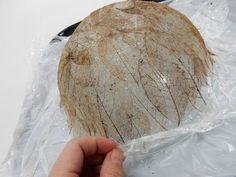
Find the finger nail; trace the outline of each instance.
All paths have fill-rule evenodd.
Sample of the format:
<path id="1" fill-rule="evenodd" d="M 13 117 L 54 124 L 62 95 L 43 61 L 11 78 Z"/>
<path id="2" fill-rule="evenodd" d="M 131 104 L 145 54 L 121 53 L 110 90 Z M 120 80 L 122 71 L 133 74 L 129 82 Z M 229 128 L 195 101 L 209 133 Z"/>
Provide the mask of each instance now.
<path id="1" fill-rule="evenodd" d="M 122 166 L 122 164 L 124 160 L 123 152 L 119 149 L 115 148 L 117 149 L 113 149 L 111 153 L 111 159 L 112 163 L 118 164 L 118 165 Z"/>

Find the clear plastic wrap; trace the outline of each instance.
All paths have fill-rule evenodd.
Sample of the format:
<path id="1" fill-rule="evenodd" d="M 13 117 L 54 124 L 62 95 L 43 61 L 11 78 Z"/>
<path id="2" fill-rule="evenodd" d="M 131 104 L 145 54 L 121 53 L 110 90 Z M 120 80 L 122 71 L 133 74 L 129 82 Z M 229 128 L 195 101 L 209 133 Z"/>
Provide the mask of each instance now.
<path id="1" fill-rule="evenodd" d="M 208 79 L 209 85 L 201 90 L 207 95 L 207 105 L 205 109 L 194 116 L 194 121 L 191 116 L 178 128 L 134 140 L 120 147 L 125 151 L 126 159 L 124 165 L 126 177 L 178 176 L 185 177 L 205 176 L 208 177 L 212 176 L 217 177 L 231 177 L 236 176 L 236 62 L 236 26 L 236 1 L 232 0 L 176 0 L 169 4 L 172 7 L 180 11 L 190 18 L 194 25 L 199 29 L 209 49 L 214 55 L 214 67 L 212 73 Z M 55 160 L 67 141 L 72 138 L 67 123 L 65 113 L 60 108 L 59 92 L 57 86 L 57 70 L 58 64 L 62 50 L 67 40 L 65 37 L 61 42 L 57 42 L 44 49 L 37 50 L 31 57 L 36 58 L 35 74 L 32 86 L 28 91 L 24 104 L 23 111 L 14 135 L 14 142 L 5 161 L 0 169 L 0 176 L 11 177 L 46 177 L 48 174 Z"/>

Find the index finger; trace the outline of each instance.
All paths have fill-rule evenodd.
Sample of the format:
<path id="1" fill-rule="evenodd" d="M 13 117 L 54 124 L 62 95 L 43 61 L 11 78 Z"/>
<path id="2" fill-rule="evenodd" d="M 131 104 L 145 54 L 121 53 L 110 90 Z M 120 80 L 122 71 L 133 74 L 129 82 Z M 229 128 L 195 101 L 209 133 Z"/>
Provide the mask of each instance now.
<path id="1" fill-rule="evenodd" d="M 91 156 L 96 154 L 100 154 L 101 155 L 106 154 L 116 147 L 118 145 L 115 141 L 111 140 L 102 137 L 98 137 L 94 136 L 96 137 L 87 137 L 77 138 L 73 139 L 71 143 L 80 146 L 81 150 L 82 150 L 85 157 Z"/>

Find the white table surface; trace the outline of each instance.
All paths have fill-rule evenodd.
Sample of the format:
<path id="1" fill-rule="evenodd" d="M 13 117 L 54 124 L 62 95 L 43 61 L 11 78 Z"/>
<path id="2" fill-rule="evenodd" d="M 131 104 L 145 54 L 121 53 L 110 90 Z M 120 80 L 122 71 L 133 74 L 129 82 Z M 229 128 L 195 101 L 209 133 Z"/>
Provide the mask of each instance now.
<path id="1" fill-rule="evenodd" d="M 2 162 L 6 156 L 13 139 L 13 134 L 17 124 L 26 91 L 30 84 L 30 80 L 32 79 L 32 70 L 30 57 L 32 50 L 32 48 L 38 43 L 42 45 L 46 45 L 46 41 L 50 41 L 56 34 L 66 27 L 77 22 L 85 17 L 93 10 L 118 0 L 66 0 L 16 0 L 0 0 L 0 141 L 1 139 L 0 148 L 0 162 Z"/>

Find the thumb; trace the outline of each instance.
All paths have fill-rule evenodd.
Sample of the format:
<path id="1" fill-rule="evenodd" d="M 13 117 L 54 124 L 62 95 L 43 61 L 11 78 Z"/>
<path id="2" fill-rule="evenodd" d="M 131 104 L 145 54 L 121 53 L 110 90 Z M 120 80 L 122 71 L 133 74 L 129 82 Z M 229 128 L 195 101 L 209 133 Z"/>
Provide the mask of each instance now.
<path id="1" fill-rule="evenodd" d="M 110 152 L 107 155 L 103 163 L 100 174 L 101 177 L 123 177 L 123 164 L 124 158 L 123 154 L 121 150 L 116 148 L 117 149 L 114 149 Z"/>

